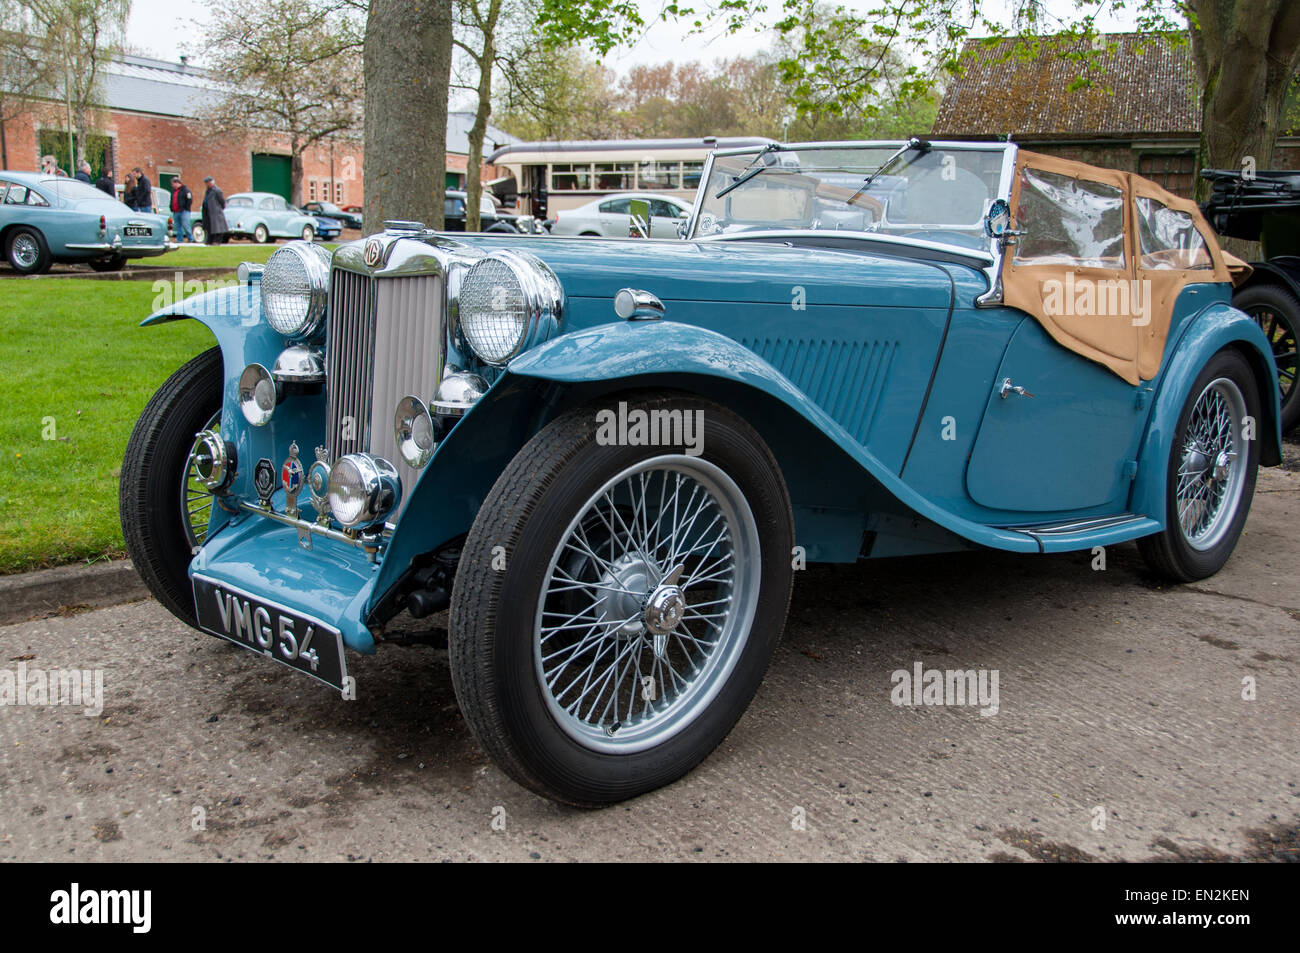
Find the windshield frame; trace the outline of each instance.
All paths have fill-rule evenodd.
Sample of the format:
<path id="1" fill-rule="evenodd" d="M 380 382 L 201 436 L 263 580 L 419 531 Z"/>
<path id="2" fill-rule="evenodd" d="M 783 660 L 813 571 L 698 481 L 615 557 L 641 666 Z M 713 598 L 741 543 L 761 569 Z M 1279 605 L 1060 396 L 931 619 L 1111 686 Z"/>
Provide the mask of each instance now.
<path id="1" fill-rule="evenodd" d="M 756 229 L 742 232 L 702 236 L 698 234 L 701 214 L 712 177 L 715 159 L 738 156 L 759 156 L 761 146 L 745 146 L 716 150 L 710 153 L 706 160 L 684 237 L 691 241 L 728 241 L 810 235 L 817 236 L 832 234 L 830 230 L 806 228 L 784 228 Z M 930 151 L 959 151 L 1002 152 L 1002 157 L 997 194 L 993 197 L 1009 198 L 1014 178 L 1018 146 L 1011 141 L 964 141 L 930 140 Z M 990 237 L 986 253 L 966 245 L 896 235 L 878 231 L 845 231 L 833 232 L 836 237 L 952 251 L 966 256 L 992 259 L 997 256 L 996 241 Z M 906 139 L 878 140 L 821 141 L 780 144 L 779 152 L 793 152 L 826 149 L 853 150 L 897 150 L 907 143 Z"/>

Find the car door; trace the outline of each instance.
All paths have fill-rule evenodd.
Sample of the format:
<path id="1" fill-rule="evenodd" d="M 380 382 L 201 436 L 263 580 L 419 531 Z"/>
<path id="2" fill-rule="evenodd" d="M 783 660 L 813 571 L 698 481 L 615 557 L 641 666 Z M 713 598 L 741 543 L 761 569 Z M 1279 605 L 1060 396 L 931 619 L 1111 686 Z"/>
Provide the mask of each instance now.
<path id="1" fill-rule="evenodd" d="M 626 237 L 628 233 L 631 200 L 627 198 L 619 198 L 602 202 L 598 207 L 597 221 L 599 230 L 602 235 L 609 237 Z M 579 231 L 585 230 L 581 226 Z"/>
<path id="2" fill-rule="evenodd" d="M 1134 275 L 1127 176 L 1022 153 L 1012 200 L 1017 225 L 1023 232 L 1002 266 L 1005 302 L 1032 317 L 1019 323 L 1002 354 L 967 467 L 967 491 L 974 502 L 993 509 L 1050 513 L 1101 507 L 1122 512 L 1136 467 L 1136 449 L 1149 407 L 1138 371 L 1138 340 L 1153 316 L 1141 313 L 1144 305 Z"/>
<path id="3" fill-rule="evenodd" d="M 650 201 L 651 211 L 651 238 L 676 239 L 680 237 L 678 233 L 678 226 L 682 219 L 682 211 L 678 205 L 663 199 L 654 199 Z"/>
<path id="4" fill-rule="evenodd" d="M 284 206 L 283 200 L 275 197 L 267 197 L 260 200 L 258 204 L 258 217 L 264 221 L 271 235 L 281 237 L 288 235 L 287 228 L 287 210 Z"/>

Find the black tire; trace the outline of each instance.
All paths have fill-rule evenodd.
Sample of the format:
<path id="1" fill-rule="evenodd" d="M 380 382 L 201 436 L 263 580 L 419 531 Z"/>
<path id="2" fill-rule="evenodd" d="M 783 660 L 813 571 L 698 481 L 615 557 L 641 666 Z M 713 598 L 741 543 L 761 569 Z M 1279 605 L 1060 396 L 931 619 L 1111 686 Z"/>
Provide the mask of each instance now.
<path id="1" fill-rule="evenodd" d="M 313 227 L 309 225 L 303 227 L 301 235 L 302 240 L 308 242 L 313 242 L 315 238 L 315 231 Z"/>
<path id="2" fill-rule="evenodd" d="M 1300 366 L 1300 301 L 1289 289 L 1277 284 L 1258 284 L 1249 287 L 1234 295 L 1233 302 L 1234 306 L 1250 315 L 1266 334 L 1272 347 L 1279 375 L 1281 407 L 1281 427 L 1283 433 L 1288 433 L 1300 423 Z"/>
<path id="3" fill-rule="evenodd" d="M 1207 362 L 1191 388 L 1178 420 L 1167 465 L 1165 531 L 1138 540 L 1139 551 L 1152 571 L 1172 581 L 1186 583 L 1212 576 L 1222 568 L 1233 552 L 1248 517 L 1257 476 L 1261 435 L 1260 402 L 1256 378 L 1247 360 L 1238 351 L 1227 349 L 1217 353 Z M 1220 378 L 1234 382 L 1244 402 L 1246 414 L 1254 423 L 1254 438 L 1239 441 L 1247 449 L 1240 492 L 1236 497 L 1235 511 L 1225 515 L 1221 537 L 1205 548 L 1198 548 L 1190 542 L 1180 523 L 1177 491 L 1193 410 L 1200 396 L 1210 384 Z"/>
<path id="4" fill-rule="evenodd" d="M 196 622 L 192 591 L 187 570 L 192 557 L 192 546 L 186 534 L 181 496 L 182 482 L 195 436 L 222 408 L 223 364 L 220 349 L 215 346 L 189 361 L 168 378 L 147 404 L 135 426 L 126 449 L 120 479 L 119 510 L 127 551 L 136 569 L 156 599 L 176 617 L 193 626 Z"/>
<path id="5" fill-rule="evenodd" d="M 740 626 L 729 674 L 717 676 L 715 692 L 661 741 L 637 751 L 615 753 L 579 742 L 558 723 L 535 663 L 536 621 L 545 578 L 569 525 L 590 497 L 615 475 L 668 451 L 665 447 L 608 446 L 597 442 L 594 405 L 570 410 L 543 429 L 516 455 L 492 488 L 467 537 L 454 586 L 449 618 L 449 654 L 454 687 L 462 711 L 478 743 L 509 776 L 542 796 L 578 806 L 594 806 L 630 798 L 674 781 L 707 757 L 738 721 L 759 687 L 785 623 L 791 595 L 793 522 L 788 494 L 775 459 L 758 434 L 735 414 L 713 403 L 682 395 L 625 395 L 629 408 L 703 410 L 706 434 L 700 459 L 723 470 L 741 492 L 759 530 L 753 551 L 762 555 L 747 584 L 754 586 L 752 625 Z M 506 569 L 493 571 L 493 558 L 505 552 Z M 730 640 L 718 639 L 719 652 Z"/>
<path id="6" fill-rule="evenodd" d="M 592 231 L 585 231 L 580 233 L 580 237 L 603 237 L 600 232 Z"/>
<path id="7" fill-rule="evenodd" d="M 10 231 L 5 238 L 5 255 L 13 269 L 23 275 L 43 274 L 49 271 L 52 261 L 48 246 L 41 232 L 36 228 L 21 226 Z"/>
<path id="8" fill-rule="evenodd" d="M 269 230 L 265 224 L 258 224 L 254 229 L 252 235 L 254 241 L 259 244 L 267 244 L 270 240 L 270 235 Z"/>
<path id="9" fill-rule="evenodd" d="M 193 243 L 198 244 L 206 244 L 208 236 L 205 227 L 202 222 L 194 222 L 191 227 L 191 235 Z"/>
<path id="10" fill-rule="evenodd" d="M 92 270 L 103 273 L 119 271 L 125 266 L 127 260 L 124 256 L 116 255 L 106 259 L 93 260 L 89 263 Z"/>

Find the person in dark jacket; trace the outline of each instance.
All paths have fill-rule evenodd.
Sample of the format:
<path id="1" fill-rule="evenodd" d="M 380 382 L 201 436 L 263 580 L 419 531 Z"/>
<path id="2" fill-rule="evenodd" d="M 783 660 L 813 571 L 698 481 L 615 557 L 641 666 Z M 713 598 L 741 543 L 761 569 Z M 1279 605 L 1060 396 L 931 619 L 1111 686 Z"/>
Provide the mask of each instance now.
<path id="1" fill-rule="evenodd" d="M 193 238 L 191 226 L 192 194 L 191 190 L 178 177 L 172 180 L 172 191 L 170 205 L 176 238 L 182 242 L 192 242 Z"/>
<path id="2" fill-rule="evenodd" d="M 115 189 L 115 182 L 106 169 L 95 183 L 95 187 L 112 197 L 116 198 Z"/>
<path id="3" fill-rule="evenodd" d="M 212 175 L 204 178 L 206 189 L 202 204 L 203 222 L 207 236 L 207 245 L 226 244 L 228 227 L 224 213 L 225 201 L 224 195 L 217 186 Z"/>
<path id="4" fill-rule="evenodd" d="M 91 174 L 91 165 L 83 159 L 78 162 L 78 167 L 75 176 L 77 180 L 88 184 L 92 183 Z"/>
<path id="5" fill-rule="evenodd" d="M 127 202 L 131 207 L 140 212 L 152 212 L 154 203 L 151 183 L 140 167 L 134 167 L 132 171 L 136 178 L 134 193 L 134 202 Z"/>

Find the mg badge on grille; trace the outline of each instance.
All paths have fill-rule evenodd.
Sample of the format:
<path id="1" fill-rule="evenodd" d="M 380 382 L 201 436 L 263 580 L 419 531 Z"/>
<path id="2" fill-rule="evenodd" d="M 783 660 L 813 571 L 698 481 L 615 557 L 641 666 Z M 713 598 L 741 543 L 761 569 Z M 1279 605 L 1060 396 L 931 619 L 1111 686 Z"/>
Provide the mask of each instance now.
<path id="1" fill-rule="evenodd" d="M 383 245 L 381 241 L 376 238 L 371 238 L 366 243 L 364 250 L 364 260 L 367 266 L 372 267 L 376 267 L 381 263 L 383 255 Z"/>

